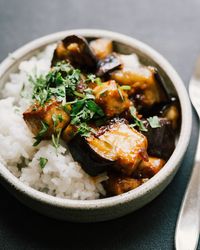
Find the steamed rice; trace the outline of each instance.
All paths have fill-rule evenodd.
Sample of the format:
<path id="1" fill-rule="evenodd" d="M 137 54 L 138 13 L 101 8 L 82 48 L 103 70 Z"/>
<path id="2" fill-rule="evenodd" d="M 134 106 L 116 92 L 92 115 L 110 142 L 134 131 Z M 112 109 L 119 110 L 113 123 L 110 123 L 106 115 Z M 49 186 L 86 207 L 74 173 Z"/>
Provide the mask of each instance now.
<path id="1" fill-rule="evenodd" d="M 22 114 L 30 105 L 32 103 L 31 94 L 32 86 L 29 80 L 29 75 L 36 76 L 47 73 L 49 69 L 52 56 L 55 45 L 50 45 L 43 52 L 29 60 L 21 62 L 19 66 L 19 72 L 10 75 L 10 81 L 5 84 L 1 94 L 3 99 L 0 100 L 0 115 L 1 119 L 0 128 L 0 161 L 3 165 L 7 166 L 10 171 L 24 183 L 40 191 L 59 197 L 73 199 L 79 199 L 83 200 L 88 199 L 97 199 L 101 195 L 105 195 L 105 191 L 101 183 L 103 181 L 107 179 L 106 174 L 102 174 L 94 179 L 84 172 L 79 164 L 74 161 L 64 142 L 57 150 L 52 146 L 51 141 L 42 141 L 37 147 L 33 147 L 33 135 L 28 128 L 23 119 Z M 45 157 L 48 161 L 46 165 L 42 170 L 39 164 L 40 157 Z"/>

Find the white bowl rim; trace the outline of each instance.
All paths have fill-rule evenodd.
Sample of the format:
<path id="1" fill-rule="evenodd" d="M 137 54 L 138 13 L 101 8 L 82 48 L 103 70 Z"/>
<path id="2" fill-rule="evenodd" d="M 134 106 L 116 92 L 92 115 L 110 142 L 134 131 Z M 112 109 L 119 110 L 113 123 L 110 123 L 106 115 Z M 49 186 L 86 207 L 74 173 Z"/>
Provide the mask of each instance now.
<path id="1" fill-rule="evenodd" d="M 87 37 L 107 37 L 135 48 L 153 59 L 165 72 L 171 80 L 177 92 L 180 101 L 182 116 L 182 121 L 179 139 L 175 150 L 163 169 L 147 182 L 135 189 L 121 195 L 111 197 L 102 199 L 92 200 L 74 200 L 55 197 L 36 190 L 24 184 L 16 177 L 4 166 L 0 162 L 0 174 L 3 178 L 7 182 L 16 189 L 35 200 L 53 206 L 71 209 L 83 209 L 81 210 L 107 208 L 129 202 L 130 200 L 137 199 L 159 186 L 163 181 L 175 171 L 182 158 L 186 151 L 190 138 L 192 123 L 192 117 L 191 106 L 186 89 L 181 79 L 175 70 L 170 64 L 162 55 L 146 44 L 138 40 L 119 33 L 105 30 L 93 29 L 77 29 L 71 30 L 63 31 L 44 36 L 28 43 L 9 55 L 0 65 L 0 78 L 13 63 L 13 60 L 19 60 L 29 52 L 62 39 L 63 38 L 68 35 L 75 34 Z"/>

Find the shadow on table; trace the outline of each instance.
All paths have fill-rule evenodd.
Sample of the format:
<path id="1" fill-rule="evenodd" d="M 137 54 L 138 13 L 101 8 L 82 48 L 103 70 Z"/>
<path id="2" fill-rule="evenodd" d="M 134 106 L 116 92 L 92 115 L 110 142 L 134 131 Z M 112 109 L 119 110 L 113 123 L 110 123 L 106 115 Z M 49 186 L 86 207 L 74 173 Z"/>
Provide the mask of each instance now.
<path id="1" fill-rule="evenodd" d="M 169 205 L 168 192 L 165 192 L 151 203 L 143 208 L 133 213 L 122 218 L 107 222 L 83 224 L 64 222 L 45 217 L 27 208 L 18 202 L 2 189 L 0 192 L 1 199 L 6 201 L 1 203 L 1 212 L 0 217 L 1 223 L 0 228 L 0 232 L 2 231 L 9 235 L 10 242 L 4 242 L 3 248 L 8 249 L 44 249 L 48 248 L 55 249 L 160 249 L 160 242 L 162 239 L 162 234 L 167 232 L 167 227 L 171 227 L 173 225 L 168 218 L 168 212 L 173 209 L 173 204 Z M 168 226 L 166 225 L 161 227 L 161 223 L 168 223 Z M 148 239 L 151 239 L 151 247 L 148 243 Z M 169 246 L 171 239 L 165 244 Z M 157 230 L 161 228 L 165 231 L 162 232 Z M 152 238 L 156 241 L 152 244 Z M 169 210 L 166 210 L 166 206 L 168 206 Z M 145 244 L 147 248 L 144 248 Z M 11 247 L 16 246 L 16 248 Z"/>

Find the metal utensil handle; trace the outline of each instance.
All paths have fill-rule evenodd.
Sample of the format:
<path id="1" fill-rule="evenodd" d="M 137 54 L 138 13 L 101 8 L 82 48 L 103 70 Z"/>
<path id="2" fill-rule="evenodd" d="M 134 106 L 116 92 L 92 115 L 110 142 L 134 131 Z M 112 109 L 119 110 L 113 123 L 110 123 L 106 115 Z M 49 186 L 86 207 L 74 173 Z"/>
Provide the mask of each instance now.
<path id="1" fill-rule="evenodd" d="M 185 193 L 178 219 L 176 230 L 176 249 L 179 250 L 194 250 L 197 248 L 200 229 L 200 173 L 200 141 L 199 139 L 195 158 L 195 162 L 190 180 L 188 184 L 186 193 Z"/>

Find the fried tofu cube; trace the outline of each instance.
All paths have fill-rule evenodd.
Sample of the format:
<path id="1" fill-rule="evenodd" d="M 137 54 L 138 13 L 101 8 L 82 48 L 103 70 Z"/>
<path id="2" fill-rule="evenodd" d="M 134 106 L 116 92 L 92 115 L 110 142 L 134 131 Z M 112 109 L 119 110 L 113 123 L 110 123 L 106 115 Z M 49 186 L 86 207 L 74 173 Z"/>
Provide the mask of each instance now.
<path id="1" fill-rule="evenodd" d="M 128 177 L 123 176 L 119 176 L 115 174 L 109 174 L 108 178 L 109 179 L 104 182 L 104 186 L 108 195 L 119 195 L 129 191 L 136 188 L 142 184 L 143 183 L 142 179 L 136 179 Z"/>
<path id="2" fill-rule="evenodd" d="M 160 171 L 160 169 L 164 166 L 165 162 L 163 159 L 155 157 L 149 157 L 148 161 L 141 161 L 141 162 L 138 167 L 134 175 L 135 177 L 140 178 L 150 178 Z"/>
<path id="3" fill-rule="evenodd" d="M 96 136 L 92 136 L 87 138 L 87 140 L 91 148 L 98 154 L 104 158 L 108 159 L 115 162 L 112 166 L 114 169 L 128 176 L 132 175 L 142 160 L 148 160 L 147 149 L 147 141 L 146 137 L 133 128 L 130 127 L 126 124 L 121 122 L 117 122 L 112 125 L 112 124 L 107 128 L 103 128 L 103 133 L 99 132 L 100 134 L 98 137 L 98 131 Z"/>
<path id="4" fill-rule="evenodd" d="M 64 110 L 61 106 L 61 103 L 55 100 L 50 100 L 52 101 L 46 102 L 44 106 L 42 106 L 38 104 L 37 103 L 31 106 L 23 113 L 23 117 L 28 126 L 34 135 L 37 135 L 40 131 L 42 127 L 42 122 L 46 124 L 48 127 L 48 129 L 45 134 L 44 138 L 48 139 L 49 138 L 50 138 L 52 134 L 62 129 L 67 126 L 67 125 L 70 121 L 70 116 Z"/>
<path id="5" fill-rule="evenodd" d="M 106 115 L 106 116 L 111 117 L 121 114 L 121 113 L 129 108 L 131 104 L 131 102 L 128 98 L 128 96 L 127 92 L 121 89 L 120 88 L 114 80 L 110 80 L 110 81 L 105 82 L 100 85 L 96 86 L 93 90 L 94 96 L 95 94 L 95 99 L 96 103 L 100 105 L 103 109 Z"/>
<path id="6" fill-rule="evenodd" d="M 103 38 L 99 38 L 99 39 L 94 40 L 90 42 L 90 47 L 95 55 L 98 59 L 103 59 L 108 56 L 108 55 L 112 53 L 113 49 L 112 42 L 110 39 Z"/>

